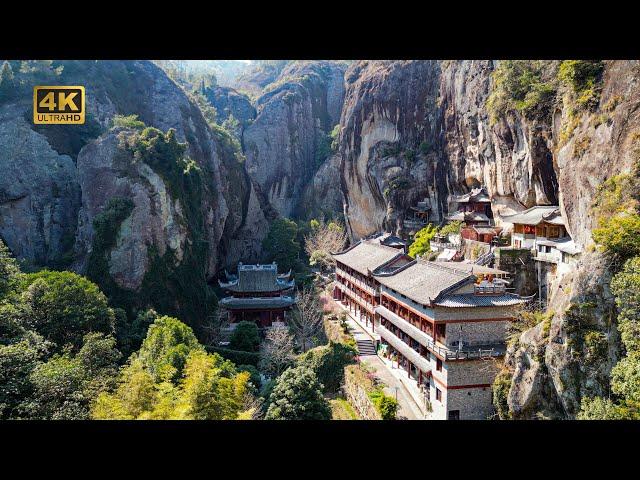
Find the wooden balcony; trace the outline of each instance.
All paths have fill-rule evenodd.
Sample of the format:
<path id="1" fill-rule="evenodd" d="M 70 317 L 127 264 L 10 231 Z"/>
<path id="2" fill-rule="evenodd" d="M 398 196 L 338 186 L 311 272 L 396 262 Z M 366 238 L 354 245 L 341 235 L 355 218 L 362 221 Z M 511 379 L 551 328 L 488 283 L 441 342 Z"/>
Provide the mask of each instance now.
<path id="1" fill-rule="evenodd" d="M 341 269 L 337 268 L 336 271 L 336 275 L 339 275 L 361 288 L 369 293 L 374 296 L 377 295 L 377 289 L 369 285 L 365 282 L 348 273 Z"/>
<path id="2" fill-rule="evenodd" d="M 504 356 L 506 350 L 505 345 L 501 344 L 482 346 L 467 346 L 460 349 L 451 349 L 433 340 L 433 337 L 420 330 L 386 308 L 382 306 L 377 306 L 374 311 L 390 322 L 403 332 L 436 355 L 446 360 L 465 360 L 486 359 L 496 357 Z M 384 331 L 393 335 L 388 329 L 380 324 L 377 331 L 385 338 Z M 394 336 L 397 341 L 403 341 L 394 335 Z M 410 348 L 405 342 L 405 348 Z M 396 349 L 401 350 L 398 348 L 392 344 Z"/>

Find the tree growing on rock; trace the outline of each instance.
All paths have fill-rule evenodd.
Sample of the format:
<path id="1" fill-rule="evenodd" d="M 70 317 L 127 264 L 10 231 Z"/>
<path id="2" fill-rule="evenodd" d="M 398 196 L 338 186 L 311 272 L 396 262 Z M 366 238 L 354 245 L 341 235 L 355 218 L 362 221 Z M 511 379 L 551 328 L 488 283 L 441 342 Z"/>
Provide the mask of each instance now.
<path id="1" fill-rule="evenodd" d="M 616 302 L 619 308 L 618 325 L 622 341 L 626 351 L 626 356 L 619 361 L 611 371 L 611 389 L 614 395 L 614 399 L 594 398 L 583 398 L 578 419 L 640 419 L 640 257 L 636 257 L 627 261 L 622 271 L 615 275 L 611 283 L 611 291 L 616 297 Z"/>
<path id="2" fill-rule="evenodd" d="M 409 246 L 409 255 L 415 258 L 420 255 L 423 255 L 431 251 L 430 241 L 434 237 L 437 232 L 437 227 L 431 224 L 429 224 L 420 230 L 415 234 L 413 243 Z"/>

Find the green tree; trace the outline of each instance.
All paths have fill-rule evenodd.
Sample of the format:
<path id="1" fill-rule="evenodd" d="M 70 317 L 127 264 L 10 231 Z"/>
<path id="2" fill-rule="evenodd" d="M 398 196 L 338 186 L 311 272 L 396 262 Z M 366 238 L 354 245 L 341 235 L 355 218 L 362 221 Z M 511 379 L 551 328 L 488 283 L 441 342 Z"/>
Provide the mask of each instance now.
<path id="1" fill-rule="evenodd" d="M 112 387 L 117 370 L 117 365 L 120 355 L 115 346 L 115 339 L 99 333 L 85 335 L 83 346 L 76 355 L 71 355 L 68 351 L 61 354 L 56 354 L 45 362 L 38 364 L 30 375 L 33 391 L 25 406 L 30 418 L 45 419 L 64 419 L 69 420 L 89 418 L 90 405 L 100 392 Z"/>
<path id="2" fill-rule="evenodd" d="M 223 371 L 220 367 L 221 356 L 209 354 L 203 351 L 193 351 L 188 357 L 185 369 L 185 377 L 183 382 L 180 406 L 181 413 L 185 418 L 199 420 L 227 420 L 236 418 L 240 412 L 250 376 L 249 372 L 241 372 L 229 378 L 224 376 Z"/>
<path id="3" fill-rule="evenodd" d="M 19 341 L 6 345 L 0 345 L 0 419 L 19 418 L 28 418 L 28 414 L 25 412 L 24 405 L 25 400 L 30 398 L 34 390 L 29 376 L 47 355 L 47 346 L 41 337 L 35 335 L 25 337 Z"/>
<path id="4" fill-rule="evenodd" d="M 430 241 L 434 237 L 437 232 L 437 228 L 432 225 L 433 224 L 429 224 L 420 230 L 415 234 L 413 243 L 409 246 L 409 255 L 415 258 L 419 255 L 423 255 L 431 251 Z"/>
<path id="5" fill-rule="evenodd" d="M 315 373 L 318 380 L 324 387 L 324 393 L 337 393 L 341 386 L 344 380 L 344 367 L 354 362 L 357 351 L 355 347 L 341 343 L 331 342 L 327 345 L 319 346 L 308 351 L 300 357 L 298 364 L 304 366 L 311 368 Z"/>
<path id="6" fill-rule="evenodd" d="M 22 285 L 21 301 L 23 310 L 22 321 L 24 327 L 35 331 L 58 346 L 58 350 L 68 344 L 77 349 L 82 345 L 84 335 L 91 332 L 114 333 L 115 318 L 113 310 L 108 306 L 107 299 L 94 283 L 83 277 L 72 272 L 43 270 L 39 272 L 25 275 Z"/>
<path id="7" fill-rule="evenodd" d="M 571 87 L 576 97 L 578 105 L 592 108 L 597 106 L 600 95 L 600 82 L 602 73 L 604 69 L 604 62 L 597 60 L 565 60 L 560 65 L 558 71 L 558 77 L 562 82 Z"/>
<path id="8" fill-rule="evenodd" d="M 259 332 L 256 323 L 249 321 L 243 321 L 238 323 L 230 339 L 230 349 L 252 352 L 257 352 L 259 348 L 260 340 Z"/>
<path id="9" fill-rule="evenodd" d="M 267 255 L 268 261 L 274 261 L 278 264 L 279 268 L 286 271 L 295 267 L 300 253 L 300 245 L 297 241 L 298 227 L 294 221 L 284 218 L 278 218 L 272 222 L 268 234 L 261 244 Z"/>
<path id="10" fill-rule="evenodd" d="M 15 290 L 16 282 L 20 271 L 17 262 L 4 242 L 0 238 L 0 301 L 10 292 Z"/>
<path id="11" fill-rule="evenodd" d="M 191 329 L 177 320 L 169 317 L 160 317 L 152 325 L 140 350 L 131 357 L 128 364 L 122 368 L 115 390 L 101 392 L 93 405 L 91 416 L 96 419 L 233 419 L 238 417 L 243 407 L 248 390 L 249 372 L 238 372 L 234 365 L 217 354 L 209 354 L 196 342 Z"/>
<path id="12" fill-rule="evenodd" d="M 269 399 L 269 405 L 265 419 L 270 420 L 331 420 L 331 410 L 329 404 L 322 394 L 323 385 L 319 383 L 315 374 L 311 368 L 304 366 L 299 366 L 287 370 L 278 378 Z"/>
<path id="13" fill-rule="evenodd" d="M 492 75 L 492 91 L 487 102 L 487 107 L 489 111 L 491 122 L 495 123 L 501 115 L 513 110 L 518 111 L 529 117 L 544 117 L 549 115 L 556 95 L 557 87 L 555 78 L 544 79 L 545 62 L 526 60 L 501 60 Z"/>
<path id="14" fill-rule="evenodd" d="M 156 319 L 149 329 L 140 349 L 135 356 L 156 382 L 167 381 L 176 382 L 182 375 L 186 360 L 191 351 L 205 349 L 198 342 L 191 328 L 173 317 L 163 316 Z"/>

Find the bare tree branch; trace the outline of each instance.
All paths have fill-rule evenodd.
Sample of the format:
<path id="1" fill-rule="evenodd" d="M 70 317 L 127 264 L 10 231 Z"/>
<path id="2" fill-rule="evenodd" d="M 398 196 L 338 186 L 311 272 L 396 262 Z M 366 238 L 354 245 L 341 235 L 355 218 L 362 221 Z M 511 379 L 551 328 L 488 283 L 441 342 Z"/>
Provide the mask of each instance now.
<path id="1" fill-rule="evenodd" d="M 334 265 L 334 260 L 330 253 L 341 251 L 345 246 L 347 237 L 344 227 L 335 222 L 326 223 L 322 218 L 316 225 L 312 225 L 312 232 L 307 236 L 305 236 L 305 250 L 309 256 L 311 265 L 317 265 L 323 270 L 331 269 Z"/>
<path id="2" fill-rule="evenodd" d="M 307 346 L 311 344 L 312 340 L 318 333 L 322 327 L 323 315 L 323 309 L 318 297 L 313 286 L 306 286 L 298 292 L 296 300 L 296 306 L 290 321 L 292 327 L 300 343 L 303 352 L 306 352 Z"/>
<path id="3" fill-rule="evenodd" d="M 294 340 L 287 328 L 277 327 L 273 327 L 268 329 L 264 340 L 261 345 L 259 355 L 259 368 L 266 374 L 275 377 L 279 375 L 287 368 L 291 365 L 295 357 L 294 348 Z"/>

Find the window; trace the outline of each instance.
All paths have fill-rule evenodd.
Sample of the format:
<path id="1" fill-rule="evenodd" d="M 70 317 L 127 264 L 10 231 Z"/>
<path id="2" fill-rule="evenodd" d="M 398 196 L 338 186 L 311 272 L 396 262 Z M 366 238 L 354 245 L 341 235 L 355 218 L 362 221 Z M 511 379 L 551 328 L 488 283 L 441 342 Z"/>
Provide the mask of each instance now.
<path id="1" fill-rule="evenodd" d="M 458 410 L 450 410 L 448 413 L 448 419 L 451 420 L 460 420 L 460 411 Z"/>
<path id="2" fill-rule="evenodd" d="M 438 371 L 442 371 L 442 360 L 438 358 L 436 360 L 436 370 Z"/>
<path id="3" fill-rule="evenodd" d="M 442 401 L 442 391 L 441 393 L 440 389 L 436 388 L 436 400 L 441 401 Z"/>

